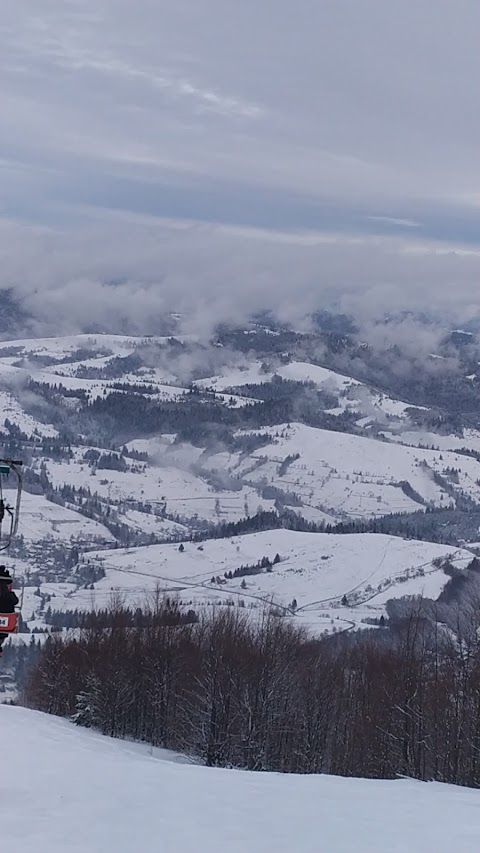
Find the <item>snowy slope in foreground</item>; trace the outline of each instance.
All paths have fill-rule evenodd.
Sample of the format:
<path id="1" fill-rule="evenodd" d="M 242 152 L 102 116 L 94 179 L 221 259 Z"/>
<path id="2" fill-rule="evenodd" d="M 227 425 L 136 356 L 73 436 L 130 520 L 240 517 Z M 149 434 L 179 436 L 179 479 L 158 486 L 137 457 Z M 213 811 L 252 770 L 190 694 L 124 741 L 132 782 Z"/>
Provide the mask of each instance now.
<path id="1" fill-rule="evenodd" d="M 434 783 L 348 779 L 320 776 L 299 776 L 212 769 L 189 764 L 177 756 L 138 745 L 110 740 L 61 720 L 23 709 L 0 706 L 0 726 L 9 733 L 4 740 L 4 768 L 2 834 L 3 845 L 20 853 L 42 852 L 57 853 L 159 853 L 226 853 L 367 853 L 477 853 L 479 848 L 478 791 Z"/>

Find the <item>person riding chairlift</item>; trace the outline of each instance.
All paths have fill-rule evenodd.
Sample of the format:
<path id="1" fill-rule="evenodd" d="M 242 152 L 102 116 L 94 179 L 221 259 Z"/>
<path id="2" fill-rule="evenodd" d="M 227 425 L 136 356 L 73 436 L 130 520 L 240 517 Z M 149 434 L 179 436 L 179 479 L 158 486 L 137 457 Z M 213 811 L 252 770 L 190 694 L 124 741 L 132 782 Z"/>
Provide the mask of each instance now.
<path id="1" fill-rule="evenodd" d="M 0 613 L 5 614 L 14 613 L 16 605 L 18 605 L 19 600 L 16 594 L 12 589 L 12 584 L 13 580 L 9 572 L 4 565 L 0 565 Z M 0 632 L 0 657 L 2 653 L 2 646 L 5 640 L 8 637 L 8 633 Z"/>

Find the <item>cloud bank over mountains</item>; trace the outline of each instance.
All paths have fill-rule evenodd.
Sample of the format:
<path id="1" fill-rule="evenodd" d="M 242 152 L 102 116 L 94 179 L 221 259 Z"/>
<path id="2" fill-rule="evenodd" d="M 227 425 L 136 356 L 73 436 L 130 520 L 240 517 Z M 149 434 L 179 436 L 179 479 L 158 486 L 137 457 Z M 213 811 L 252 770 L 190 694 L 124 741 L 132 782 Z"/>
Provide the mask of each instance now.
<path id="1" fill-rule="evenodd" d="M 413 247 L 401 238 L 351 237 L 336 235 L 263 232 L 193 223 L 112 220 L 60 233 L 15 223 L 0 226 L 1 289 L 11 289 L 27 313 L 35 318 L 34 331 L 41 334 L 58 334 L 96 329 L 144 334 L 157 333 L 167 312 L 182 312 L 185 332 L 209 334 L 218 322 L 241 322 L 257 311 L 273 308 L 279 319 L 307 329 L 305 318 L 313 311 L 324 308 L 353 314 L 362 328 L 388 314 L 409 310 L 423 312 L 453 325 L 478 317 L 478 271 L 480 256 L 476 251 L 449 251 L 434 245 Z"/>
<path id="2" fill-rule="evenodd" d="M 13 288 L 43 330 L 84 328 L 94 309 L 99 322 L 121 327 L 126 318 L 138 331 L 150 331 L 164 310 L 185 311 L 199 328 L 266 307 L 298 320 L 311 309 L 326 306 L 354 312 L 361 319 L 407 308 L 446 315 L 454 321 L 477 315 L 480 272 L 480 112 L 477 108 L 479 8 L 468 0 L 430 2 L 421 0 L 414 5 L 395 0 L 300 1 L 168 0 L 41 0 L 17 0 L 2 13 L 0 41 L 4 71 L 0 99 L 0 288 Z"/>

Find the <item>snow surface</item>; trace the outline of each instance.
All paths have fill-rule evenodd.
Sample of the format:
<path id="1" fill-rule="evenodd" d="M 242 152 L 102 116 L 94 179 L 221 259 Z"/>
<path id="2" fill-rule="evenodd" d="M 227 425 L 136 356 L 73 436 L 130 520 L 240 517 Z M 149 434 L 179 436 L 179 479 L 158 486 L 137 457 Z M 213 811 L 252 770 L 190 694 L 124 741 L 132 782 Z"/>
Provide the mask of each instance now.
<path id="1" fill-rule="evenodd" d="M 110 393 L 123 393 L 113 386 L 119 382 L 145 386 L 148 391 L 153 384 L 155 390 L 155 394 L 149 394 L 149 398 L 164 401 L 177 400 L 186 393 L 188 389 L 167 383 L 170 375 L 156 370 L 153 374 L 143 371 L 138 374 L 125 374 L 120 379 L 91 379 L 75 375 L 79 368 L 88 367 L 103 368 L 111 361 L 114 355 L 71 363 L 72 362 L 54 364 L 44 367 L 38 366 L 33 362 L 22 367 L 16 366 L 11 362 L 17 362 L 22 354 L 14 358 L 0 358 L 0 381 L 13 388 L 20 388 L 30 379 L 53 387 L 61 385 L 70 390 L 84 391 L 91 400 Z M 22 422 L 16 421 L 29 433 L 35 426 L 39 434 L 49 436 L 58 434 L 57 430 L 32 418 L 20 408 Z M 27 354 L 48 355 L 57 355 L 60 359 L 62 354 L 33 349 Z M 119 355 L 126 355 L 133 351 L 133 346 L 126 352 L 120 350 Z M 33 428 L 29 428 L 33 422 Z"/>
<path id="2" fill-rule="evenodd" d="M 274 501 L 260 497 L 265 484 L 295 494 L 304 504 L 295 510 L 312 521 L 370 517 L 397 512 L 412 512 L 423 507 L 423 502 L 448 507 L 454 500 L 433 478 L 434 472 L 441 474 L 446 466 L 460 469 L 458 491 L 463 490 L 475 500 L 480 500 L 480 462 L 445 451 L 464 442 L 455 436 L 421 443 L 437 444 L 445 454 L 404 445 L 416 444 L 405 413 L 406 404 L 371 389 L 352 378 L 320 366 L 297 361 L 278 366 L 277 372 L 265 372 L 260 361 L 252 361 L 244 368 L 227 369 L 222 375 L 199 381 L 198 385 L 221 391 L 231 386 L 270 381 L 275 376 L 311 382 L 338 395 L 338 413 L 351 409 L 359 414 L 357 422 L 369 436 L 373 423 L 383 423 L 390 417 L 397 433 L 390 432 L 391 443 L 362 436 L 316 429 L 296 423 L 259 431 L 271 433 L 273 443 L 249 455 L 231 454 L 225 451 L 209 456 L 200 449 L 185 445 L 169 447 L 165 436 L 134 441 L 131 445 L 149 452 L 152 458 L 144 470 L 121 472 L 106 471 L 94 479 L 88 466 L 82 464 L 79 450 L 72 462 L 47 460 L 48 473 L 55 485 L 71 484 L 88 486 L 105 500 L 122 501 L 134 496 L 146 502 L 167 501 L 168 513 L 183 523 L 196 518 L 203 521 L 238 520 L 245 516 L 245 504 L 252 515 L 260 508 L 273 509 Z M 110 358 L 129 355 L 146 339 L 119 335 L 77 335 L 54 338 L 9 341 L 0 351 L 0 379 L 6 386 L 0 393 L 0 410 L 25 432 L 46 436 L 58 434 L 53 424 L 43 423 L 28 412 L 32 394 L 22 396 L 22 385 L 30 377 L 41 382 L 85 391 L 90 400 L 114 390 L 115 380 L 87 379 L 75 375 L 79 367 L 104 365 Z M 145 369 L 141 375 L 125 375 L 121 380 L 155 385 L 154 400 L 177 400 L 188 390 L 176 384 L 161 384 L 172 379 L 159 369 Z M 226 470 L 248 482 L 241 490 L 214 487 L 192 467 L 197 463 L 218 473 Z M 80 348 L 100 355 L 80 362 L 67 361 Z M 54 357 L 59 362 L 44 368 L 32 360 L 35 355 Z M 136 519 L 134 529 L 153 532 L 151 519 Z M 301 455 L 283 474 L 278 471 L 287 455 Z M 465 446 L 480 447 L 480 434 L 465 435 Z M 402 490 L 400 483 L 407 482 L 420 496 L 420 500 Z M 235 405 L 248 405 L 248 398 L 235 398 Z M 23 356 L 28 367 L 12 366 Z M 1 355 L 12 351 L 12 347 L 19 351 L 14 355 Z M 229 403 L 229 395 L 217 398 Z M 167 339 L 153 338 L 156 343 Z"/>
<path id="3" fill-rule="evenodd" d="M 0 344 L 0 359 L 2 355 L 2 350 L 15 347 L 21 350 L 16 358 L 20 357 L 25 354 L 35 354 L 53 357 L 61 359 L 62 356 L 68 356 L 80 348 L 95 349 L 108 349 L 112 355 L 121 357 L 131 354 L 139 343 L 152 343 L 167 342 L 168 337 L 142 337 L 123 335 L 86 333 L 73 335 L 11 340 L 6 341 Z"/>
<path id="4" fill-rule="evenodd" d="M 303 502 L 298 512 L 309 520 L 330 522 L 343 517 L 359 518 L 376 516 L 397 512 L 412 512 L 423 509 L 428 501 L 437 506 L 449 506 L 453 499 L 433 478 L 434 471 L 441 474 L 446 467 L 460 469 L 459 486 L 475 499 L 480 499 L 480 463 L 468 457 L 392 444 L 369 437 L 318 429 L 295 423 L 263 428 L 258 433 L 271 435 L 271 442 L 250 454 L 231 453 L 227 451 L 208 455 L 199 448 L 186 444 L 170 446 L 160 437 L 134 441 L 131 446 L 150 455 L 151 463 L 145 475 L 151 485 L 138 481 L 137 487 L 154 500 L 156 482 L 163 481 L 162 495 L 171 495 L 173 509 L 178 501 L 182 502 L 182 490 L 191 484 L 190 498 L 205 496 L 205 482 L 199 484 L 190 467 L 200 462 L 203 468 L 218 472 L 225 471 L 250 483 L 252 487 L 251 497 L 244 492 L 207 491 L 227 509 L 237 506 L 242 516 L 245 497 L 249 500 L 251 514 L 260 505 L 266 507 L 268 503 L 258 495 L 265 486 L 273 486 L 283 492 L 291 492 Z M 73 471 L 69 473 L 61 462 L 57 468 L 47 461 L 50 475 L 55 482 L 70 481 Z M 212 505 L 198 500 L 195 509 L 200 518 L 212 518 Z M 401 489 L 401 482 L 408 482 L 421 498 L 415 499 Z M 282 473 L 280 466 L 285 459 L 299 455 Z M 127 473 L 123 487 L 134 482 Z M 181 507 L 182 513 L 187 514 L 189 501 Z M 158 459 L 158 480 L 154 472 Z"/>
<path id="5" fill-rule="evenodd" d="M 298 382 L 313 382 L 319 389 L 339 395 L 339 405 L 328 411 L 332 414 L 338 415 L 347 410 L 358 411 L 364 415 L 365 426 L 373 421 L 384 422 L 389 418 L 396 418 L 408 422 L 406 415 L 409 404 L 390 397 L 383 393 L 370 388 L 352 377 L 338 373 L 328 368 L 304 362 L 292 361 L 273 370 L 265 369 L 260 361 L 254 361 L 247 366 L 227 370 L 220 375 L 201 380 L 195 384 L 205 388 L 212 388 L 219 392 L 232 387 L 239 387 L 249 384 L 260 384 L 272 381 L 275 376 Z"/>
<path id="6" fill-rule="evenodd" d="M 223 520 L 236 521 L 245 517 L 245 503 L 249 506 L 250 513 L 255 514 L 258 508 L 271 511 L 275 501 L 262 499 L 251 485 L 246 485 L 237 490 L 224 489 L 218 492 L 202 478 L 189 469 L 201 453 L 201 449 L 194 449 L 189 460 L 185 459 L 185 450 L 179 450 L 177 457 L 173 454 L 162 457 L 163 464 L 132 463 L 134 470 L 122 471 L 99 469 L 93 477 L 91 467 L 81 459 L 87 448 L 74 451 L 74 459 L 58 461 L 50 459 L 45 459 L 48 475 L 54 486 L 60 487 L 67 483 L 76 487 L 85 486 L 106 500 L 123 501 L 134 499 L 157 505 L 166 503 L 167 512 L 179 517 L 180 521 L 187 519 L 198 518 L 215 522 Z M 145 516 L 143 528 L 147 533 L 152 532 L 150 520 Z M 154 439 L 152 445 L 160 456 L 159 443 Z M 141 442 L 131 442 L 139 448 L 146 445 Z"/>
<path id="7" fill-rule="evenodd" d="M 49 424 L 45 424 L 24 411 L 20 403 L 9 390 L 2 389 L 0 392 L 0 433 L 6 433 L 7 431 L 4 426 L 5 420 L 15 423 L 20 429 L 28 435 L 34 433 L 46 437 L 53 437 L 58 435 L 58 430 Z M 0 376 L 1 378 L 3 365 L 0 365 Z"/>
<path id="8" fill-rule="evenodd" d="M 436 783 L 351 779 L 322 776 L 299 776 L 205 768 L 174 754 L 137 744 L 112 740 L 62 720 L 18 707 L 0 706 L 0 727 L 9 734 L 3 741 L 3 764 L 5 768 L 2 785 L 2 844 L 16 853 L 112 853 L 228 853 L 362 853 L 478 853 L 480 846 L 480 810 L 477 791 Z"/>
<path id="9" fill-rule="evenodd" d="M 203 388 L 215 387 L 218 400 L 231 404 L 225 388 L 272 380 L 273 376 L 313 383 L 338 397 L 337 413 L 353 410 L 363 435 L 322 430 L 295 423 L 257 430 L 270 436 L 270 443 L 250 454 L 230 453 L 226 447 L 213 454 L 187 443 L 177 444 L 172 434 L 132 440 L 131 447 L 149 453 L 149 462 L 128 459 L 129 471 L 99 470 L 95 473 L 83 459 L 87 447 L 75 447 L 72 460 L 44 459 L 48 475 L 56 487 L 66 484 L 89 487 L 117 517 L 134 531 L 162 540 L 172 535 L 188 537 L 188 525 L 222 521 L 235 521 L 275 507 L 275 497 L 284 492 L 285 504 L 308 520 L 331 522 L 346 518 L 366 518 L 396 512 L 416 511 L 430 505 L 447 507 L 453 503 L 452 494 L 464 492 L 480 503 L 480 462 L 451 452 L 462 445 L 480 451 L 480 432 L 466 430 L 463 437 L 414 431 L 408 419 L 407 404 L 386 396 L 354 379 L 320 366 L 294 361 L 266 372 L 260 361 L 245 361 L 245 368 L 237 367 L 196 383 Z M 272 598 L 285 608 L 296 597 L 299 607 L 296 618 L 316 629 L 340 620 L 346 627 L 361 624 L 361 619 L 382 613 L 387 599 L 412 592 L 437 597 L 447 580 L 440 569 L 431 570 L 431 560 L 453 550 L 425 543 L 386 542 L 389 537 L 312 539 L 310 535 L 276 531 L 236 539 L 203 543 L 202 550 L 188 543 L 181 562 L 175 545 L 159 552 L 151 548 L 95 554 L 93 560 L 106 561 L 107 577 L 92 590 L 78 590 L 72 582 L 51 583 L 54 549 L 59 542 L 68 548 L 77 538 L 96 551 L 114 539 L 105 526 L 38 496 L 25 493 L 19 531 L 25 540 L 24 561 L 45 570 L 39 579 L 42 591 L 55 595 L 55 607 L 105 605 L 116 588 L 140 600 L 158 584 L 197 606 L 243 600 L 257 609 Z M 54 426 L 38 420 L 50 412 L 39 396 L 24 392 L 27 377 L 49 384 L 84 390 L 90 399 L 113 390 L 114 380 L 84 379 L 78 369 L 106 366 L 111 358 L 127 356 L 147 339 L 120 335 L 75 335 L 66 337 L 9 341 L 0 346 L 0 412 L 28 434 L 35 433 L 41 449 L 41 438 L 58 434 Z M 187 391 L 167 368 L 145 368 L 122 377 L 122 381 L 155 385 L 154 399 L 177 399 Z M 242 590 L 241 579 L 212 585 L 210 578 L 268 556 L 272 559 L 278 550 L 283 559 L 271 574 L 247 577 Z M 24 593 L 29 612 L 41 623 L 41 601 L 29 586 Z M 354 606 L 340 608 L 338 599 L 354 590 Z M 374 440 L 375 424 L 381 424 L 391 441 Z M 79 349 L 86 350 L 84 361 L 69 361 Z M 56 362 L 45 367 L 35 356 L 51 357 Z M 450 479 L 446 468 L 458 469 L 458 481 Z M 470 559 L 470 552 L 458 552 L 461 565 Z M 248 397 L 235 397 L 235 405 L 249 405 Z M 18 574 L 26 574 L 25 566 L 16 560 Z M 43 457 L 37 456 L 32 465 L 39 470 Z M 159 506 L 169 519 L 156 517 Z M 148 342 L 164 342 L 166 338 L 149 338 Z M 445 489 L 437 473 L 449 481 Z M 439 448 L 426 451 L 420 444 Z M 270 485 L 280 492 L 264 490 Z"/>
<path id="10" fill-rule="evenodd" d="M 444 450 L 448 450 L 453 451 L 463 449 L 468 449 L 480 453 L 480 431 L 473 429 L 464 429 L 461 436 L 453 434 L 444 435 L 424 430 L 411 430 L 405 429 L 398 432 L 392 432 L 385 430 L 382 434 L 390 441 L 418 447 L 420 446 Z"/>
<path id="11" fill-rule="evenodd" d="M 362 384 L 350 377 L 335 372 L 327 368 L 303 362 L 291 362 L 274 370 L 263 369 L 261 361 L 254 361 L 247 366 L 229 369 L 220 375 L 206 378 L 195 383 L 204 387 L 212 387 L 218 390 L 224 390 L 228 388 L 250 384 L 260 384 L 271 381 L 275 375 L 287 379 L 299 382 L 313 382 L 319 387 L 328 387 L 332 390 L 343 390 Z"/>
<path id="12" fill-rule="evenodd" d="M 427 503 L 446 508 L 454 502 L 451 496 L 434 478 L 434 474 L 444 475 L 447 468 L 459 470 L 459 482 L 453 486 L 480 502 L 480 463 L 474 458 L 443 450 L 434 450 L 383 441 L 368 436 L 318 429 L 297 423 L 261 428 L 258 432 L 262 435 L 271 435 L 271 442 L 250 454 L 231 453 L 226 450 L 210 455 L 189 444 L 173 445 L 169 436 L 132 441 L 131 446 L 150 455 L 151 465 L 136 484 L 129 474 L 123 475 L 122 494 L 130 483 L 154 500 L 157 483 L 163 481 L 162 495 L 172 498 L 172 508 L 190 516 L 194 513 L 188 507 L 194 505 L 199 518 L 212 519 L 212 510 L 216 496 L 230 513 L 235 506 L 242 516 L 245 497 L 249 500 L 251 513 L 268 503 L 257 494 L 267 485 L 295 495 L 304 504 L 298 510 L 301 515 L 315 521 L 332 521 L 343 517 L 365 518 L 398 512 L 411 512 L 422 510 Z M 214 471 L 227 471 L 252 485 L 251 497 L 244 492 L 213 491 L 193 473 L 191 466 L 197 464 Z M 69 473 L 62 462 L 56 466 L 46 462 L 54 482 L 71 481 L 73 470 Z M 407 493 L 402 489 L 402 483 L 408 483 L 418 496 Z M 287 458 L 298 455 L 284 470 L 280 467 Z M 206 487 L 214 502 L 204 501 Z M 463 441 L 456 438 L 457 446 Z M 185 497 L 198 500 L 185 501 Z"/>
<path id="13" fill-rule="evenodd" d="M 211 539 L 200 543 L 186 542 L 182 553 L 176 543 L 135 548 L 88 552 L 88 560 L 105 568 L 106 576 L 95 583 L 95 590 L 76 589 L 73 584 L 42 584 L 42 591 L 55 594 L 54 609 L 108 607 L 114 593 L 124 593 L 128 604 L 142 604 L 158 588 L 170 594 L 177 594 L 183 603 L 200 608 L 224 603 L 229 600 L 236 604 L 242 601 L 259 615 L 265 606 L 273 602 L 287 610 L 295 597 L 298 605 L 294 621 L 318 633 L 328 629 L 332 619 L 340 619 L 346 627 L 361 626 L 363 618 L 383 615 L 387 599 L 407 594 L 428 595 L 436 600 L 450 578 L 433 561 L 449 559 L 461 570 L 474 558 L 470 551 L 431 543 L 378 534 L 358 534 L 340 535 L 298 532 L 281 529 L 223 539 Z M 278 553 L 281 559 L 270 572 L 225 580 L 223 574 L 244 565 L 253 565 L 266 556 L 272 561 Z M 343 595 L 348 595 L 350 607 L 340 605 Z M 223 583 L 212 583 L 212 577 L 218 576 Z M 29 601 L 35 607 L 35 597 Z"/>
<path id="14" fill-rule="evenodd" d="M 296 494 L 308 505 L 353 517 L 364 517 L 419 510 L 423 505 L 403 492 L 400 486 L 405 481 L 419 494 L 420 498 L 437 506 L 449 506 L 452 500 L 444 489 L 433 480 L 434 472 L 442 475 L 447 467 L 459 469 L 459 486 L 476 501 L 480 500 L 480 464 L 476 459 L 451 452 L 441 452 L 389 443 L 358 435 L 313 428 L 299 423 L 259 429 L 262 434 L 269 433 L 272 438 L 272 443 L 243 458 L 240 465 L 232 458 L 236 473 L 253 483 L 261 482 L 264 477 L 268 484 Z M 287 458 L 298 454 L 299 458 L 294 460 L 282 476 L 279 472 L 279 465 Z"/>
<path id="15" fill-rule="evenodd" d="M 57 540 L 69 543 L 72 538 L 83 540 L 113 542 L 114 538 L 108 529 L 101 524 L 67 508 L 58 505 L 48 500 L 42 495 L 34 495 L 24 491 L 22 498 L 21 513 L 18 533 L 23 536 L 26 541 L 35 542 L 47 536 Z"/>

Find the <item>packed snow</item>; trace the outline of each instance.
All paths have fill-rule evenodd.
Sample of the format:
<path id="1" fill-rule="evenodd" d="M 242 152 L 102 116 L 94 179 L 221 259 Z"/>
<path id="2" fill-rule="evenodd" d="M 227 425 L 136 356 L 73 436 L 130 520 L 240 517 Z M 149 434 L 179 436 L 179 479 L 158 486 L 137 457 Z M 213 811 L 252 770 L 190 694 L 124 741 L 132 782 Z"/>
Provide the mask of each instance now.
<path id="1" fill-rule="evenodd" d="M 207 768 L 189 762 L 185 757 L 137 744 L 112 740 L 59 719 L 18 707 L 0 706 L 0 727 L 9 734 L 3 741 L 4 781 L 2 785 L 2 843 L 20 853 L 43 851 L 50 853 L 158 853 L 159 849 L 173 853 L 272 853 L 404 853 L 477 853 L 480 842 L 477 791 L 436 783 L 423 783 L 410 780 L 382 781 L 320 776 L 298 776 Z"/>

